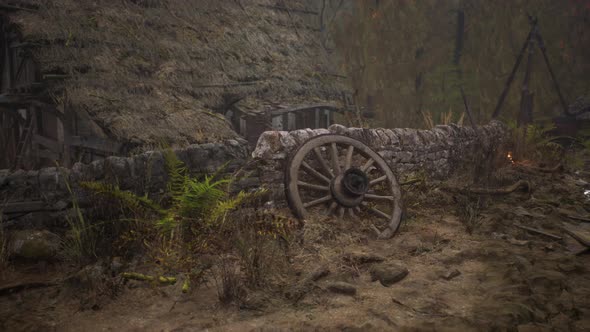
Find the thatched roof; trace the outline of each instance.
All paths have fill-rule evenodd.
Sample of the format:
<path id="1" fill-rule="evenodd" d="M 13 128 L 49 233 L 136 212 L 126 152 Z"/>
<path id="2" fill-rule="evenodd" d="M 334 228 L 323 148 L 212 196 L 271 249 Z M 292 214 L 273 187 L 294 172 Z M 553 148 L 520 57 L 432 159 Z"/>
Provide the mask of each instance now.
<path id="1" fill-rule="evenodd" d="M 235 137 L 226 120 L 214 111 L 243 98 L 251 108 L 277 103 L 310 103 L 320 101 L 338 101 L 345 86 L 321 46 L 317 13 L 320 1 L 305 0 L 29 0 L 24 2 L 38 6 L 36 11 L 17 11 L 11 14 L 11 20 L 19 25 L 25 39 L 38 44 L 33 50 L 42 72 L 64 74 L 68 77 L 51 85 L 57 96 L 65 95 L 70 107 L 88 115 L 108 137 L 124 142 L 134 142 L 142 146 L 164 141 L 176 146 Z"/>

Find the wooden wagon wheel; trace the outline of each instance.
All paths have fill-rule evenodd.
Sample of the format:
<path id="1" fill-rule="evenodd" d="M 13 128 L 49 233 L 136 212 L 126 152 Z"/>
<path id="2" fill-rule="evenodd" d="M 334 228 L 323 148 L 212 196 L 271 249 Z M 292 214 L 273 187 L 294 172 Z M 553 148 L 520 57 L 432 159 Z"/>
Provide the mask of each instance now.
<path id="1" fill-rule="evenodd" d="M 335 214 L 341 218 L 346 215 L 354 218 L 359 213 L 368 212 L 387 221 L 387 230 L 381 231 L 373 225 L 380 238 L 391 238 L 399 228 L 402 213 L 401 198 L 401 191 L 393 172 L 381 156 L 360 141 L 345 136 L 328 134 L 313 137 L 300 146 L 287 164 L 285 179 L 285 187 L 287 199 L 292 210 L 297 217 L 303 219 L 314 209 L 321 209 L 330 214 Z"/>

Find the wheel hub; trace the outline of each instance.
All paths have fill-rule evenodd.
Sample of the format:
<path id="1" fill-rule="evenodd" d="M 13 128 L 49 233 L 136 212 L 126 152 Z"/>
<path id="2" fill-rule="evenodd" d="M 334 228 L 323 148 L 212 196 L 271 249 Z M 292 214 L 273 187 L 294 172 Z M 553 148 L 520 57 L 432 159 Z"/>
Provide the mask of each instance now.
<path id="1" fill-rule="evenodd" d="M 335 177 L 331 182 L 330 187 L 332 195 L 337 202 L 339 204 L 346 207 L 354 207 L 359 205 L 362 201 L 369 187 L 369 180 L 366 173 L 357 168 L 350 168 L 343 173 Z"/>

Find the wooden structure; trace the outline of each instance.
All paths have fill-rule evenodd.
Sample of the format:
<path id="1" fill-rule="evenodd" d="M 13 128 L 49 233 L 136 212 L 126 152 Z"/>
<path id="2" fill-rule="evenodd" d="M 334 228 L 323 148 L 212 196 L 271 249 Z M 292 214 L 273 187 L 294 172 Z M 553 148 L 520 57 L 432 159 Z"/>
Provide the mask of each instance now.
<path id="1" fill-rule="evenodd" d="M 16 6 L 0 6 L 0 169 L 13 168 L 29 169 L 53 165 L 57 162 L 63 165 L 68 165 L 77 160 L 91 160 L 97 157 L 102 157 L 120 152 L 121 145 L 103 138 L 85 134 L 83 127 L 91 119 L 82 117 L 69 109 L 66 97 L 57 106 L 47 90 L 52 81 L 69 78 L 62 73 L 42 73 L 32 54 L 35 45 L 23 41 L 17 27 L 10 22 L 5 11 L 24 10 Z"/>
<path id="2" fill-rule="evenodd" d="M 313 129 L 320 128 L 326 128 L 334 123 L 334 117 L 335 113 L 340 113 L 350 110 L 346 107 L 342 108 L 332 104 L 312 104 L 310 105 L 301 105 L 293 107 L 282 107 L 271 110 L 246 112 L 234 106 L 226 115 L 230 120 L 236 131 L 245 138 L 250 144 L 255 145 L 259 137 L 264 131 L 273 130 L 288 131 L 309 128 Z"/>

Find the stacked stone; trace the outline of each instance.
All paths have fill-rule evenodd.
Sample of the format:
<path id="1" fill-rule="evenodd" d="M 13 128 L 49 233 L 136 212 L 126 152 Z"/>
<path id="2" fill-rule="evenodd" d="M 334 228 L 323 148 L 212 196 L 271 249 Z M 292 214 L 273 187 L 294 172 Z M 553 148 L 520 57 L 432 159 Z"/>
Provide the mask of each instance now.
<path id="1" fill-rule="evenodd" d="M 77 163 L 70 169 L 59 167 L 51 167 L 28 171 L 22 170 L 11 171 L 7 170 L 0 170 L 0 199 L 12 201 L 34 201 L 38 200 L 46 202 L 48 210 L 57 210 L 64 207 L 64 201 L 70 202 L 72 196 L 68 189 L 68 183 L 71 189 L 82 205 L 91 203 L 91 197 L 87 197 L 88 193 L 80 189 L 78 185 L 81 181 L 103 181 L 117 185 L 122 189 L 157 195 L 165 190 L 168 177 L 164 155 L 161 151 L 150 151 L 135 156 L 125 157 L 113 156 L 87 164 Z M 210 143 L 190 146 L 174 151 L 179 159 L 184 162 L 191 174 L 211 174 L 221 169 L 223 173 L 233 173 L 247 162 L 249 155 L 248 147 L 246 141 L 229 140 L 223 143 Z"/>
<path id="2" fill-rule="evenodd" d="M 453 125 L 441 125 L 429 130 L 407 129 L 409 128 L 383 129 L 346 128 L 340 125 L 333 125 L 328 129 L 308 129 L 285 132 L 270 131 L 262 134 L 253 153 L 254 158 L 263 161 L 265 169 L 260 179 L 263 184 L 274 187 L 277 192 L 282 192 L 283 175 L 289 155 L 308 139 L 312 137 L 324 134 L 338 134 L 354 138 L 364 143 L 380 154 L 398 176 L 414 172 L 422 171 L 434 178 L 445 178 L 451 175 L 452 171 L 462 164 L 475 160 L 479 156 L 485 156 L 490 154 L 503 143 L 507 136 L 507 128 L 500 121 L 493 121 L 486 125 L 475 128 Z"/>

